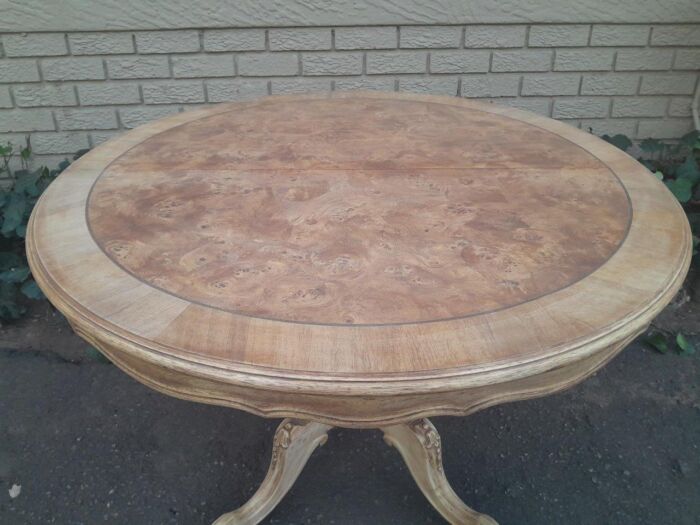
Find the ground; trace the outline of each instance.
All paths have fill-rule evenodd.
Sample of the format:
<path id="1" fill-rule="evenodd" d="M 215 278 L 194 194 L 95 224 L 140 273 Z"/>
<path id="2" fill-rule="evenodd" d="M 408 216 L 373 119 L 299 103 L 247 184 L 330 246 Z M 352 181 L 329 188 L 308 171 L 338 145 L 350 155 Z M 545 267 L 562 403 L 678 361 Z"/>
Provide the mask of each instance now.
<path id="1" fill-rule="evenodd" d="M 242 504 L 253 493 L 267 468 L 276 420 L 267 420 L 231 409 L 201 405 L 164 396 L 137 383 L 114 366 L 86 358 L 87 345 L 73 335 L 64 320 L 47 305 L 35 307 L 24 321 L 0 330 L 0 523 L 9 525 L 40 524 L 210 524 L 217 516 Z M 656 354 L 638 340 L 596 375 L 562 394 L 490 408 L 467 418 L 434 418 L 434 423 L 443 436 L 445 471 L 457 493 L 471 506 L 496 518 L 502 524 L 700 524 L 700 357 Z M 413 483 L 397 452 L 384 444 L 379 432 L 335 429 L 326 444 L 314 454 L 297 483 L 266 523 L 274 524 L 425 524 L 442 522 Z M 698 331 L 698 304 L 682 297 L 660 317 L 659 324 L 668 329 L 684 328 L 691 335 Z M 21 485 L 20 494 L 11 499 L 9 492 L 13 485 Z"/>

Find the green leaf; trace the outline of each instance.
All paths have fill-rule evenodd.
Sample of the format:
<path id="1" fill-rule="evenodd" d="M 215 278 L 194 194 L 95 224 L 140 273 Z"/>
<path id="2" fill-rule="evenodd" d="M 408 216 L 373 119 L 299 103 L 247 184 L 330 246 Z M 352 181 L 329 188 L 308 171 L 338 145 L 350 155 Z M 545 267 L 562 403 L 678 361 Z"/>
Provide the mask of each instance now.
<path id="1" fill-rule="evenodd" d="M 26 208 L 26 198 L 24 194 L 13 192 L 10 196 L 8 201 L 3 211 L 4 218 L 1 230 L 0 231 L 3 235 L 8 236 L 23 222 L 23 219 Z"/>
<path id="2" fill-rule="evenodd" d="M 15 172 L 16 181 L 15 182 L 14 191 L 18 193 L 26 193 L 27 195 L 35 197 L 39 195 L 40 191 L 37 186 L 38 182 L 44 174 L 44 169 L 41 168 L 33 172 L 30 172 L 23 170 Z"/>
<path id="3" fill-rule="evenodd" d="M 23 148 L 20 153 L 21 158 L 26 161 L 30 158 L 32 152 L 31 147 L 27 146 L 28 147 Z"/>
<path id="4" fill-rule="evenodd" d="M 4 156 L 2 157 L 8 156 L 12 154 L 13 148 L 12 143 L 8 142 L 4 145 L 0 145 L 0 156 Z"/>
<path id="5" fill-rule="evenodd" d="M 0 273 L 0 281 L 8 283 L 20 283 L 26 280 L 30 273 L 29 267 L 20 267 L 18 268 L 14 268 L 1 272 Z"/>
<path id="6" fill-rule="evenodd" d="M 23 263 L 22 258 L 18 254 L 11 252 L 0 252 L 0 271 L 7 270 L 17 267 L 21 266 Z"/>
<path id="7" fill-rule="evenodd" d="M 680 203 L 686 203 L 691 200 L 692 194 L 692 188 L 693 184 L 691 180 L 685 179 L 666 180 L 665 183 L 668 188 L 674 195 Z"/>
<path id="8" fill-rule="evenodd" d="M 0 282 L 0 319 L 18 319 L 25 312 L 25 308 L 17 303 L 17 290 L 15 285 L 11 283 Z"/>
<path id="9" fill-rule="evenodd" d="M 606 141 L 624 151 L 628 150 L 632 145 L 632 141 L 626 136 L 622 134 L 617 134 L 613 136 L 605 135 L 604 134 L 601 138 Z"/>
<path id="10" fill-rule="evenodd" d="M 658 180 L 662 181 L 664 180 L 664 176 L 662 172 L 657 170 L 653 174 Z"/>
<path id="11" fill-rule="evenodd" d="M 43 193 L 53 180 L 56 176 L 47 173 L 46 176 L 42 176 L 37 182 L 36 186 L 37 186 L 38 193 L 37 197 Z"/>
<path id="12" fill-rule="evenodd" d="M 660 141 L 656 139 L 644 139 L 640 144 L 640 148 L 644 151 L 648 153 L 653 153 L 663 151 L 665 145 Z"/>
<path id="13" fill-rule="evenodd" d="M 690 180 L 694 185 L 700 181 L 700 168 L 696 160 L 693 155 L 689 155 L 685 161 L 677 168 L 676 173 L 676 178 Z"/>
<path id="14" fill-rule="evenodd" d="M 696 147 L 700 140 L 700 131 L 695 130 L 686 134 L 680 139 L 679 144 L 682 146 L 690 148 Z"/>
<path id="15" fill-rule="evenodd" d="M 43 293 L 39 287 L 33 279 L 30 279 L 22 284 L 20 288 L 22 294 L 31 299 L 37 300 L 42 299 L 45 297 Z"/>
<path id="16" fill-rule="evenodd" d="M 16 235 L 21 238 L 24 239 L 26 236 L 27 224 L 23 223 L 18 226 L 15 230 Z"/>
<path id="17" fill-rule="evenodd" d="M 661 333 L 657 332 L 652 334 L 645 339 L 645 342 L 651 346 L 659 352 L 665 355 L 669 350 L 668 345 L 665 337 Z"/>
<path id="18" fill-rule="evenodd" d="M 685 338 L 683 334 L 679 332 L 676 336 L 676 343 L 681 350 L 681 355 L 691 355 L 695 353 L 695 348 L 693 344 Z"/>

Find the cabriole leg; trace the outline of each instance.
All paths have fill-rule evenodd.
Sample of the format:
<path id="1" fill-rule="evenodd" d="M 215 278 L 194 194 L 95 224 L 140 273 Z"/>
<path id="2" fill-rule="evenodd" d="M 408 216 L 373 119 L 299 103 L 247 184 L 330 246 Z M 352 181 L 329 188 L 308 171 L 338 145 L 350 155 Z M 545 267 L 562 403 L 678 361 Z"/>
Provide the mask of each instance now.
<path id="1" fill-rule="evenodd" d="M 418 486 L 436 510 L 450 523 L 454 525 L 497 525 L 496 521 L 486 515 L 478 513 L 466 505 L 457 495 L 451 487 L 445 476 L 441 456 L 441 439 L 436 429 L 428 419 L 419 419 L 410 423 L 383 427 L 385 441 L 399 451 Z"/>
<path id="2" fill-rule="evenodd" d="M 264 519 L 278 504 L 294 483 L 314 450 L 325 443 L 330 426 L 319 423 L 285 419 L 278 428 L 274 438 L 271 462 L 266 476 L 256 493 L 242 506 L 236 510 L 223 515 L 216 520 L 213 525 L 255 525 Z"/>

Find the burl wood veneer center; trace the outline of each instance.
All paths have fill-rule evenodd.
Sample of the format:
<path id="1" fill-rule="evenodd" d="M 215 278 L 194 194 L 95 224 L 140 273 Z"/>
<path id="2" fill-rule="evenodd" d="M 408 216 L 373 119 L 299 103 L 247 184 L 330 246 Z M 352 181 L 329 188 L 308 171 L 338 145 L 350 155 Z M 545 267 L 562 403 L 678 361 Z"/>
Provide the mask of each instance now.
<path id="1" fill-rule="evenodd" d="M 290 488 L 314 448 L 323 443 L 331 426 L 382 428 L 387 442 L 399 450 L 422 491 L 445 519 L 454 524 L 494 524 L 494 520 L 467 507 L 451 489 L 442 470 L 440 437 L 426 416 L 463 415 L 497 403 L 547 394 L 575 384 L 604 364 L 647 326 L 682 284 L 691 256 L 690 232 L 683 211 L 665 187 L 632 158 L 588 133 L 527 112 L 452 98 L 359 93 L 310 96 L 275 97 L 182 113 L 141 127 L 101 145 L 75 163 L 51 185 L 33 212 L 27 242 L 32 271 L 49 298 L 81 334 L 137 380 L 173 396 L 243 409 L 267 417 L 285 417 L 276 434 L 269 473 L 258 492 L 245 506 L 218 519 L 215 525 L 256 524 L 268 514 Z"/>

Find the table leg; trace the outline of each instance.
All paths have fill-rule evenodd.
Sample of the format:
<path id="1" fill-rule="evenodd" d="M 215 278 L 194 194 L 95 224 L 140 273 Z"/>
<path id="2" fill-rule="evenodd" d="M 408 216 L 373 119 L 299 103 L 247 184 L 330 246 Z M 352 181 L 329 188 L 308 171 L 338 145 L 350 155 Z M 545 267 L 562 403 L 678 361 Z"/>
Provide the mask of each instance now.
<path id="1" fill-rule="evenodd" d="M 294 483 L 314 450 L 325 443 L 330 426 L 325 424 L 285 419 L 278 428 L 274 438 L 271 462 L 266 476 L 256 493 L 242 506 L 235 511 L 224 514 L 215 521 L 213 525 L 255 525 L 264 519 L 278 504 Z"/>
<path id="2" fill-rule="evenodd" d="M 451 487 L 444 473 L 441 450 L 441 439 L 436 429 L 428 419 L 419 419 L 409 423 L 383 427 L 385 441 L 399 451 L 407 465 L 414 479 L 423 493 L 438 512 L 450 523 L 454 525 L 497 525 L 496 521 L 486 515 L 478 513 L 466 505 L 457 495 Z"/>
<path id="3" fill-rule="evenodd" d="M 452 525 L 498 525 L 495 520 L 470 508 L 464 504 L 451 487 L 444 474 L 441 451 L 441 439 L 436 429 L 428 419 L 420 419 L 409 423 L 382 427 L 385 441 L 400 452 L 418 486 L 437 511 Z M 243 506 L 218 518 L 213 525 L 255 525 L 261 522 L 278 504 L 294 483 L 314 450 L 325 443 L 330 426 L 322 423 L 285 419 L 278 428 L 274 438 L 271 462 L 266 476 L 258 490 Z"/>

